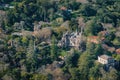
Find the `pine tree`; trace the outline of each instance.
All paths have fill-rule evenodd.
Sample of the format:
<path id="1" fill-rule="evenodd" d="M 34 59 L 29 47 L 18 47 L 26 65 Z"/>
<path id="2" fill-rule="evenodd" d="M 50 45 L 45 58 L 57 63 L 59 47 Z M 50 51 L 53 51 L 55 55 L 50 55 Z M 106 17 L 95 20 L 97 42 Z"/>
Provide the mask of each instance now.
<path id="1" fill-rule="evenodd" d="M 51 58 L 53 59 L 57 59 L 57 49 L 56 40 L 55 36 L 52 36 L 52 40 L 51 49 Z"/>

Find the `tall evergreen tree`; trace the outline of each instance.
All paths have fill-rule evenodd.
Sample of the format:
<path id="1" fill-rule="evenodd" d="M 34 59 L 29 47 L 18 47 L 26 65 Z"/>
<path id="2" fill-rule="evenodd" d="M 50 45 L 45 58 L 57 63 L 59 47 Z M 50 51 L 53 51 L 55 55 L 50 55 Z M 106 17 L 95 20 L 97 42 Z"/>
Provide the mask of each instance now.
<path id="1" fill-rule="evenodd" d="M 58 56 L 57 52 L 57 48 L 56 39 L 54 35 L 53 34 L 52 38 L 51 51 L 51 58 L 53 59 L 57 59 L 57 54 Z"/>

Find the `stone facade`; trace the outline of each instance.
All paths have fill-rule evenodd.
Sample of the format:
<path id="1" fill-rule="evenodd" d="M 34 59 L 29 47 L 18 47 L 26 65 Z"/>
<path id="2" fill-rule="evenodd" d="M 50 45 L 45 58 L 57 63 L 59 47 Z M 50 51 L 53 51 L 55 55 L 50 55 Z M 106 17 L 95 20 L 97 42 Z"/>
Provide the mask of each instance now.
<path id="1" fill-rule="evenodd" d="M 62 47 L 73 47 L 78 49 L 80 47 L 81 39 L 81 33 L 80 33 L 76 31 L 77 32 L 71 32 L 73 33 L 67 32 L 65 33 L 62 38 L 61 41 L 59 41 L 58 45 Z"/>

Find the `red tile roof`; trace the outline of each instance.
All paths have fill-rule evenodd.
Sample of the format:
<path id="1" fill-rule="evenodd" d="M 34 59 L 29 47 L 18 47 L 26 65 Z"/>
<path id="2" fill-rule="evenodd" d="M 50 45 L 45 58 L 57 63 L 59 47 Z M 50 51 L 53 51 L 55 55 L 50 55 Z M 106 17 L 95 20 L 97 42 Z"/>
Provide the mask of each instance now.
<path id="1" fill-rule="evenodd" d="M 120 54 L 120 48 L 118 49 L 116 49 L 116 53 L 119 54 Z"/>
<path id="2" fill-rule="evenodd" d="M 97 36 L 92 36 L 88 37 L 88 42 L 92 42 L 98 44 L 99 42 L 99 37 Z"/>
<path id="3" fill-rule="evenodd" d="M 94 39 L 98 39 L 98 36 L 91 36 L 88 38 Z"/>
<path id="4" fill-rule="evenodd" d="M 67 10 L 67 8 L 63 6 L 64 7 L 59 8 L 62 10 Z"/>
<path id="5" fill-rule="evenodd" d="M 89 36 L 88 38 L 88 42 L 96 43 L 97 44 L 101 41 L 105 40 L 105 38 L 103 37 L 100 38 L 99 36 Z"/>

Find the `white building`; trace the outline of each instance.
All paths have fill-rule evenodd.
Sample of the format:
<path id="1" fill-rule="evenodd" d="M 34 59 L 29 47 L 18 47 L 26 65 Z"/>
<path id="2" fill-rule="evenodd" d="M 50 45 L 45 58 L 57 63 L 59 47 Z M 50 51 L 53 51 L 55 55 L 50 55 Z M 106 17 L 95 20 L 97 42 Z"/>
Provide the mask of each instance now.
<path id="1" fill-rule="evenodd" d="M 110 64 L 115 62 L 115 61 L 111 56 L 105 55 L 100 55 L 102 56 L 98 56 L 98 62 L 100 62 L 102 64 Z"/>

